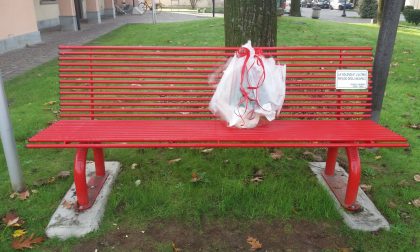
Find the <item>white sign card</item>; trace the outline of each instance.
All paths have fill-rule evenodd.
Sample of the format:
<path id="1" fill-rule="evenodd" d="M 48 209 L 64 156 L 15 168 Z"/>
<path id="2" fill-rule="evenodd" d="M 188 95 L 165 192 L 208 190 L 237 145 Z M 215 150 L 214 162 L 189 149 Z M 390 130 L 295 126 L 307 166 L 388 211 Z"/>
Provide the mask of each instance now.
<path id="1" fill-rule="evenodd" d="M 367 89 L 368 87 L 368 71 L 366 70 L 336 70 L 336 89 Z"/>

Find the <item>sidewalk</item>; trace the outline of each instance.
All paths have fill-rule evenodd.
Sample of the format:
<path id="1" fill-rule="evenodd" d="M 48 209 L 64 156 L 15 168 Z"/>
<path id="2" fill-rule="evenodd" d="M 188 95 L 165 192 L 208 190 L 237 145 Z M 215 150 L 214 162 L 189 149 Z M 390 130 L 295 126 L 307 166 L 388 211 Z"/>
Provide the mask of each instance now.
<path id="1" fill-rule="evenodd" d="M 104 19 L 101 24 L 81 24 L 81 31 L 73 32 L 64 32 L 57 30 L 49 30 L 41 31 L 41 35 L 43 43 L 26 47 L 21 49 L 14 50 L 0 55 L 0 68 L 4 80 L 8 80 L 50 60 L 56 58 L 58 55 L 58 45 L 63 44 L 69 44 L 78 45 L 87 43 L 123 25 L 131 23 L 152 23 L 152 14 L 149 12 L 141 16 L 135 15 L 123 16 L 119 16 L 115 19 Z M 203 19 L 208 17 L 187 14 L 163 12 L 157 15 L 157 22 L 178 22 Z"/>

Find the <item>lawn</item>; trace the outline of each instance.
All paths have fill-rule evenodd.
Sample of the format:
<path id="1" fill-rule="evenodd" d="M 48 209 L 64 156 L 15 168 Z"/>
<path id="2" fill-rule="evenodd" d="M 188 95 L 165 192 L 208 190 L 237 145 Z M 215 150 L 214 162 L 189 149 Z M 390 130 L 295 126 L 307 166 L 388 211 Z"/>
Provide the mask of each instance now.
<path id="1" fill-rule="evenodd" d="M 207 251 L 229 250 L 231 244 L 244 244 L 243 250 L 248 250 L 246 239 L 248 235 L 257 237 L 266 248 L 325 249 L 352 248 L 356 251 L 420 251 L 420 211 L 408 202 L 420 197 L 420 184 L 413 181 L 413 176 L 420 171 L 420 132 L 410 125 L 420 126 L 420 43 L 420 30 L 399 28 L 380 123 L 409 139 L 410 149 L 381 149 L 374 153 L 362 149 L 362 183 L 372 185 L 369 195 L 391 224 L 391 230 L 370 233 L 353 231 L 345 226 L 326 192 L 320 187 L 309 169 L 302 149 L 283 149 L 284 157 L 278 160 L 272 160 L 269 149 L 216 149 L 208 154 L 196 149 L 120 150 L 106 150 L 106 160 L 119 160 L 123 167 L 111 194 L 100 230 L 81 239 L 73 239 L 63 242 L 53 239 L 47 240 L 34 250 L 79 250 L 112 249 L 129 250 L 134 248 L 147 250 L 172 251 L 172 240 L 184 251 L 205 247 Z M 56 118 L 58 95 L 57 61 L 53 60 L 5 83 L 19 154 L 26 182 L 30 190 L 36 190 L 27 200 L 10 199 L 11 189 L 3 154 L 0 149 L 0 216 L 12 210 L 24 219 L 27 232 L 42 235 L 52 213 L 72 182 L 71 178 L 60 179 L 56 176 L 60 171 L 72 169 L 74 150 L 34 150 L 25 148 L 26 140 Z M 223 18 L 190 22 L 149 25 L 126 25 L 90 43 L 96 45 L 126 45 L 215 46 L 224 45 Z M 278 29 L 278 45 L 341 45 L 376 46 L 378 27 L 371 25 L 342 24 L 302 18 L 280 17 Z M 1 232 L 0 251 L 10 251 L 12 229 Z M 249 179 L 256 170 L 263 170 L 265 180 L 258 184 L 249 183 Z M 196 184 L 190 182 L 192 172 L 205 173 L 206 182 Z M 168 160 L 182 158 L 179 162 L 169 165 Z M 313 245 L 306 248 L 301 236 Z M 319 149 L 315 153 L 325 157 L 325 150 Z M 140 186 L 134 183 L 141 180 Z"/>

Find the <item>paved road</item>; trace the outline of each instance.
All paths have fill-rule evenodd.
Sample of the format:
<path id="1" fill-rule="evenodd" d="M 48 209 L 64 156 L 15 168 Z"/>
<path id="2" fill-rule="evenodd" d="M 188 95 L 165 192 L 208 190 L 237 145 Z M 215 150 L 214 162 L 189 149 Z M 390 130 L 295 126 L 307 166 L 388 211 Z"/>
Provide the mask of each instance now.
<path id="1" fill-rule="evenodd" d="M 327 20 L 336 22 L 349 23 L 371 23 L 371 19 L 367 18 L 367 19 L 360 18 L 356 10 L 346 10 L 346 17 L 342 17 L 343 11 L 341 10 L 335 10 L 323 9 L 321 10 L 320 19 L 323 20 Z M 306 17 L 311 18 L 312 16 L 312 8 L 301 8 L 301 13 L 303 17 Z M 400 17 L 400 21 L 405 21 L 405 20 L 402 14 Z"/>
<path id="2" fill-rule="evenodd" d="M 41 32 L 43 43 L 11 51 L 0 55 L 0 68 L 4 80 L 8 80 L 54 58 L 58 56 L 58 45 L 63 44 L 84 44 L 123 25 L 129 23 L 152 23 L 152 14 L 149 12 L 144 15 L 140 16 L 135 15 L 131 16 L 118 16 L 116 20 L 106 19 L 100 24 L 82 24 L 82 30 L 77 32 L 64 32 L 56 30 L 47 30 Z M 157 15 L 157 22 L 174 22 L 187 21 L 208 18 L 204 16 L 191 15 L 167 12 L 163 12 Z"/>

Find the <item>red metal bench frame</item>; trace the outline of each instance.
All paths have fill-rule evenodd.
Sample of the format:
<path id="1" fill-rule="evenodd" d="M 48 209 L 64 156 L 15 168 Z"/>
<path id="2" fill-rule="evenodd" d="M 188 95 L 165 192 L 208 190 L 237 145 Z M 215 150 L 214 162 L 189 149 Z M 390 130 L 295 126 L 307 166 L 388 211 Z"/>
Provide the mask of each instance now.
<path id="1" fill-rule="evenodd" d="M 278 120 L 253 129 L 244 129 L 229 128 L 208 111 L 207 107 L 214 90 L 207 77 L 225 63 L 238 48 L 216 47 L 158 47 L 122 46 L 60 46 L 60 90 L 61 120 L 29 139 L 28 148 L 75 148 L 74 178 L 79 211 L 92 206 L 107 177 L 104 165 L 103 148 L 225 147 L 293 147 L 328 148 L 324 178 L 344 208 L 354 211 L 359 208 L 356 201 L 361 172 L 358 147 L 408 147 L 406 139 L 370 120 L 371 106 L 371 93 L 372 47 L 261 47 L 264 55 L 274 57 L 276 61 L 287 64 L 286 99 Z M 336 69 L 367 69 L 369 73 L 369 86 L 368 90 L 344 91 L 335 89 L 335 73 Z M 337 189 L 337 183 L 342 183 L 334 174 L 338 148 L 345 148 L 349 162 L 349 178 L 345 191 Z M 90 181 L 86 183 L 86 156 L 89 149 L 93 149 L 96 173 Z"/>

